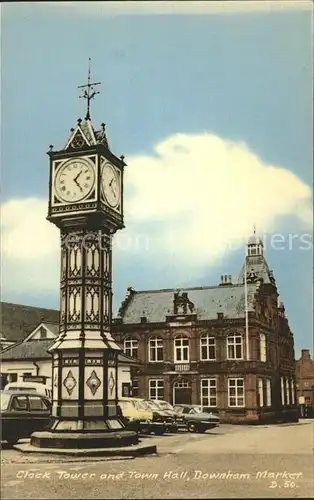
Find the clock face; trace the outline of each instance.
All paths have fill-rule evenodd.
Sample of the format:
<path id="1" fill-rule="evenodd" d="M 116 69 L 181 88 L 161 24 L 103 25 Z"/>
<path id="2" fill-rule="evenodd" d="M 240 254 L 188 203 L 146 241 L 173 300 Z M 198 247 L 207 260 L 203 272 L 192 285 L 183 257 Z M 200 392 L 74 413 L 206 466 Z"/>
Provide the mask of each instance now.
<path id="1" fill-rule="evenodd" d="M 95 184 L 95 172 L 92 164 L 86 160 L 78 158 L 70 160 L 63 164 L 58 171 L 55 180 L 55 191 L 60 200 L 68 203 L 81 201 L 89 195 Z"/>
<path id="2" fill-rule="evenodd" d="M 121 192 L 120 187 L 120 181 L 117 173 L 115 169 L 109 162 L 105 162 L 102 167 L 101 182 L 102 192 L 107 202 L 112 208 L 116 208 L 120 201 Z"/>

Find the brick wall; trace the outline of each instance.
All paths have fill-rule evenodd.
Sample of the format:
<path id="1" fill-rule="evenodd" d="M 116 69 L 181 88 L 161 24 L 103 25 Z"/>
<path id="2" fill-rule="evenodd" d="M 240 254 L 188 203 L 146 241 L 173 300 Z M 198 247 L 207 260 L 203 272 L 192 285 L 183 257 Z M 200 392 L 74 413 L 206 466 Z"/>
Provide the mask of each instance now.
<path id="1" fill-rule="evenodd" d="M 298 399 L 301 395 L 306 399 L 305 401 L 307 404 L 314 405 L 314 362 L 311 358 L 310 351 L 307 349 L 303 349 L 301 352 L 301 357 L 296 363 L 296 375 L 297 391 Z"/>

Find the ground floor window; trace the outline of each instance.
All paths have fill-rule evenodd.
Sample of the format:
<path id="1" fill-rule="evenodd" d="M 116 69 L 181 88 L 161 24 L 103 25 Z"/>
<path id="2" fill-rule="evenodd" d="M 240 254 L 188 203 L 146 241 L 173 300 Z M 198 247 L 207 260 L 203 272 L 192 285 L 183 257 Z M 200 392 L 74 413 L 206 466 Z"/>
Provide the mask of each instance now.
<path id="1" fill-rule="evenodd" d="M 295 386 L 294 381 L 295 380 L 291 379 L 291 402 L 294 406 L 295 402 Z"/>
<path id="2" fill-rule="evenodd" d="M 281 377 L 281 401 L 283 407 L 285 404 L 285 381 L 284 377 Z"/>
<path id="3" fill-rule="evenodd" d="M 286 382 L 286 399 L 287 405 L 290 405 L 290 381 L 287 377 Z"/>
<path id="4" fill-rule="evenodd" d="M 271 406 L 271 381 L 270 379 L 266 379 L 266 406 Z"/>
<path id="5" fill-rule="evenodd" d="M 134 381 L 133 379 L 132 386 L 132 397 L 139 397 L 139 381 L 135 379 Z"/>
<path id="6" fill-rule="evenodd" d="M 263 381 L 262 379 L 258 379 L 258 405 L 259 407 L 263 407 L 264 405 L 264 387 Z"/>
<path id="7" fill-rule="evenodd" d="M 243 407 L 245 406 L 244 395 L 244 379 L 242 378 L 229 378 L 228 381 L 228 405 L 231 407 Z"/>
<path id="8" fill-rule="evenodd" d="M 149 399 L 154 400 L 163 400 L 164 398 L 164 381 L 161 379 L 153 379 L 149 380 Z"/>
<path id="9" fill-rule="evenodd" d="M 217 382 L 216 378 L 207 378 L 205 379 L 201 379 L 201 405 L 203 406 L 216 407 L 217 405 Z"/>

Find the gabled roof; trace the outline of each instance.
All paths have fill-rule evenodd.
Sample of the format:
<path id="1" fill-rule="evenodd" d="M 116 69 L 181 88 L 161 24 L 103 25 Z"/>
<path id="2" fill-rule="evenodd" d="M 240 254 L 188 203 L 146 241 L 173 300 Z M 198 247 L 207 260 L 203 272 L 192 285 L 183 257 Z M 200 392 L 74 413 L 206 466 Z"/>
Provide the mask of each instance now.
<path id="1" fill-rule="evenodd" d="M 98 144 L 102 144 L 109 148 L 105 130 L 105 126 L 103 123 L 101 130 L 96 131 L 93 126 L 91 120 L 85 118 L 84 120 L 78 119 L 76 127 L 71 129 L 71 134 L 65 145 L 63 149 L 65 150 L 72 149 L 81 149 L 87 146 L 94 146 Z"/>
<path id="2" fill-rule="evenodd" d="M 50 360 L 52 356 L 48 351 L 48 349 L 55 341 L 51 339 L 46 340 L 37 340 L 25 342 L 21 342 L 7 348 L 1 352 L 1 361 L 8 361 L 29 360 L 33 361 L 45 359 Z M 122 353 L 118 354 L 118 362 L 125 364 L 139 364 L 138 361 Z"/>
<path id="3" fill-rule="evenodd" d="M 34 335 L 36 335 L 41 328 L 44 328 L 48 330 L 49 330 L 56 338 L 59 332 L 59 323 L 45 322 L 43 322 L 38 325 L 35 328 L 24 340 L 24 342 L 30 342 Z"/>
<path id="4" fill-rule="evenodd" d="M 189 300 L 194 304 L 193 314 L 197 315 L 198 320 L 212 320 L 217 319 L 217 313 L 223 313 L 225 318 L 233 319 L 245 317 L 245 290 L 244 285 L 234 285 L 233 284 L 220 286 L 185 288 L 179 289 L 183 292 L 187 292 Z M 179 290 L 175 289 L 149 290 L 140 291 L 132 290 L 126 302 L 124 309 L 121 313 L 122 323 L 127 324 L 134 324 L 139 323 L 144 315 L 149 323 L 154 323 L 165 322 L 166 316 L 170 316 L 174 314 L 173 304 L 174 298 L 174 294 Z M 248 311 L 254 311 L 254 295 L 257 290 L 258 284 L 248 284 Z"/>
<path id="5" fill-rule="evenodd" d="M 9 341 L 19 342 L 29 335 L 39 323 L 44 322 L 58 323 L 59 319 L 59 311 L 57 310 L 23 305 L 4 302 L 0 302 L 1 330 L 2 337 Z"/>

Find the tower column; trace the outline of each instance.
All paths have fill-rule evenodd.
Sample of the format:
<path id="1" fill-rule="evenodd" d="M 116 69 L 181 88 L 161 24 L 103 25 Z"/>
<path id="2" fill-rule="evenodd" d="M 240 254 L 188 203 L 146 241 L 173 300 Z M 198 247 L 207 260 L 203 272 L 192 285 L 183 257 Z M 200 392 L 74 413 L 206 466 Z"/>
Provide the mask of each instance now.
<path id="1" fill-rule="evenodd" d="M 88 104 L 85 120 L 78 119 L 76 127 L 71 129 L 71 135 L 63 149 L 54 152 L 52 145 L 48 154 L 50 158 L 49 206 L 47 219 L 59 228 L 61 237 L 60 302 L 59 334 L 54 343 L 49 349 L 52 355 L 53 400 L 52 405 L 53 424 L 48 432 L 34 432 L 31 437 L 31 446 L 42 448 L 63 448 L 71 451 L 78 448 L 114 448 L 138 444 L 137 432 L 126 430 L 118 402 L 118 368 L 120 348 L 111 336 L 112 312 L 112 237 L 116 231 L 123 228 L 123 176 L 125 164 L 122 157 L 118 158 L 109 149 L 104 126 L 99 131 L 95 130 L 90 118 L 90 102 L 97 93 L 90 81 L 90 71 L 89 67 L 88 84 L 81 87 Z"/>

